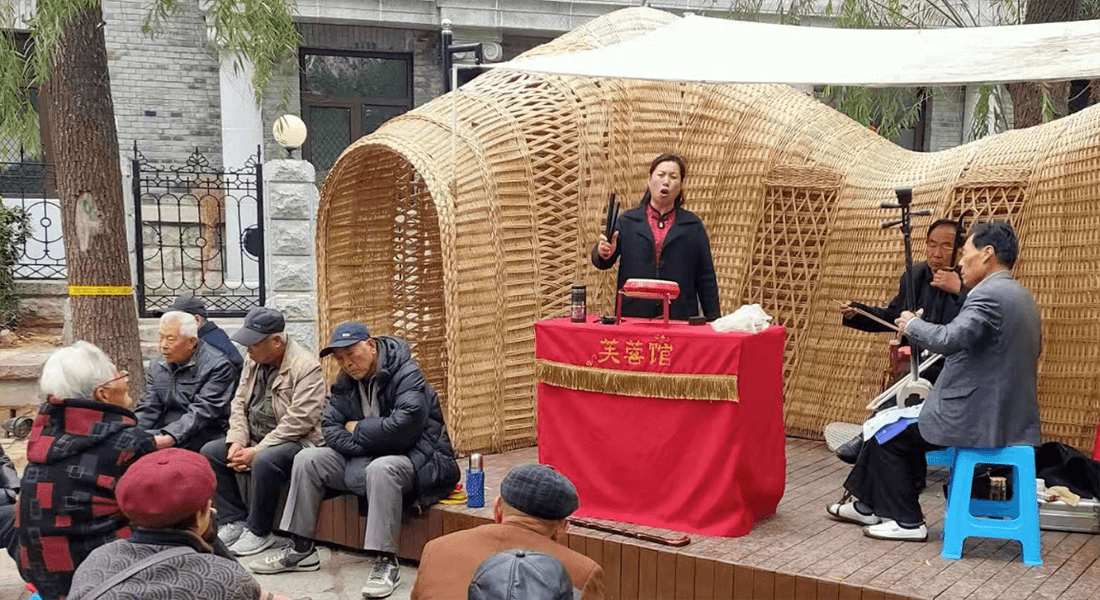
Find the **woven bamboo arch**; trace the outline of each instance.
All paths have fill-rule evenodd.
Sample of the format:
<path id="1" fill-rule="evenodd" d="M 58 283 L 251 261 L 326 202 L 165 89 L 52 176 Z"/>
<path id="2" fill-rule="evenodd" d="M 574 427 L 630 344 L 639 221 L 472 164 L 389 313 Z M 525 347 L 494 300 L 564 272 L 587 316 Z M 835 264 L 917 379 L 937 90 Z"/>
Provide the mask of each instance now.
<path id="1" fill-rule="evenodd" d="M 386 124 L 347 149 L 331 171 L 322 192 L 317 231 L 320 330 L 323 338 L 337 322 L 353 318 L 410 341 L 428 380 L 440 391 L 452 437 L 459 451 L 497 451 L 535 443 L 534 321 L 564 315 L 571 283 L 588 284 L 591 311 L 610 312 L 615 274 L 593 269 L 586 258 L 600 230 L 606 198 L 612 190 L 632 204 L 644 190 L 648 161 L 663 150 L 683 153 L 688 160 L 687 206 L 704 220 L 711 239 L 723 308 L 756 301 L 789 330 L 786 360 L 786 423 L 790 434 L 817 438 L 828 421 L 862 421 L 865 403 L 879 391 L 886 338 L 843 329 L 828 297 L 879 303 L 893 295 L 903 263 L 900 235 L 877 227 L 885 215 L 876 207 L 898 186 L 913 186 L 915 207 L 933 209 L 937 218 L 973 208 L 980 218 L 997 215 L 1011 220 L 1020 234 L 1023 252 L 1014 273 L 1035 295 L 1045 318 L 1040 397 L 1044 436 L 1091 451 L 1100 410 L 1100 105 L 1037 128 L 1009 132 L 935 154 L 903 150 L 826 106 L 786 86 L 719 85 L 577 78 L 495 71 Z M 639 7 L 612 13 L 531 52 L 560 52 L 609 44 L 659 26 L 677 17 Z"/>

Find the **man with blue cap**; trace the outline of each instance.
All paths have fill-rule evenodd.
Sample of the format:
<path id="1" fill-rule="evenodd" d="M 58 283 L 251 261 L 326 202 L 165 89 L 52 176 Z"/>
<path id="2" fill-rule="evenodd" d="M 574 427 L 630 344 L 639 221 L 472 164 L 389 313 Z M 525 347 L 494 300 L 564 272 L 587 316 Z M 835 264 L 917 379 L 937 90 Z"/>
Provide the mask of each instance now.
<path id="1" fill-rule="evenodd" d="M 389 596 L 401 580 L 396 556 L 403 504 L 416 505 L 422 510 L 450 494 L 460 478 L 436 391 L 429 385 L 405 341 L 389 336 L 372 337 L 364 323 L 344 322 L 335 327 L 329 345 L 320 351 L 321 358 L 332 354 L 340 369 L 321 418 L 326 447 L 305 449 L 295 458 L 287 500 L 280 528 L 293 534 L 294 544 L 281 552 L 249 565 L 256 574 L 318 569 L 320 560 L 312 541 L 318 508 L 326 488 L 366 496 L 368 508 L 363 548 L 372 554 L 373 566 L 361 594 L 368 599 Z"/>
<path id="2" fill-rule="evenodd" d="M 235 556 L 246 556 L 260 553 L 275 543 L 273 532 L 281 491 L 287 487 L 295 457 L 302 449 L 321 444 L 320 417 L 325 398 L 326 386 L 319 361 L 310 351 L 296 343 L 285 331 L 285 319 L 280 311 L 265 307 L 257 307 L 250 310 L 242 327 L 231 338 L 248 349 L 238 387 L 232 402 L 228 431 L 224 437 L 208 442 L 200 451 L 209 460 L 217 478 L 216 502 L 220 524 L 218 535 Z M 250 496 L 247 505 L 242 499 L 237 480 L 237 473 L 249 473 Z"/>

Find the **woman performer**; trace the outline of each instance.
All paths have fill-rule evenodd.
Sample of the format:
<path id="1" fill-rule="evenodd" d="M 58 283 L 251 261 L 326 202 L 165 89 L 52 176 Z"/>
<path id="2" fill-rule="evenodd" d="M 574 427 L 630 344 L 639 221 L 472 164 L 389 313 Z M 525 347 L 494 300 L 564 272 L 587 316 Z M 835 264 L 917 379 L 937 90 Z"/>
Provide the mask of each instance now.
<path id="1" fill-rule="evenodd" d="M 622 260 L 618 271 L 617 288 L 621 289 L 626 281 L 633 278 L 672 280 L 679 284 L 680 294 L 670 305 L 670 319 L 685 320 L 699 314 L 700 304 L 706 320 L 711 321 L 721 316 L 716 279 L 707 233 L 702 223 L 695 214 L 683 208 L 682 182 L 686 177 L 686 165 L 682 156 L 665 153 L 658 156 L 651 162 L 648 188 L 638 206 L 623 213 L 610 240 L 603 233 L 591 256 L 592 263 L 600 270 L 610 269 L 621 255 Z M 662 315 L 661 301 L 636 298 L 623 298 L 622 316 L 652 318 Z"/>

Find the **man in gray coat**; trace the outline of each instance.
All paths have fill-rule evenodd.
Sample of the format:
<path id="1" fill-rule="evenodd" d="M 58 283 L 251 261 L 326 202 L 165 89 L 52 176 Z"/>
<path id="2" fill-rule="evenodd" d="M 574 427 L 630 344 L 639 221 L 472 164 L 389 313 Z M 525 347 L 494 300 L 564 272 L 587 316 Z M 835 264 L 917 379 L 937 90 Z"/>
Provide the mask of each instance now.
<path id="1" fill-rule="evenodd" d="M 833 518 L 865 525 L 864 533 L 870 537 L 895 540 L 924 541 L 928 537 L 912 475 L 926 461 L 926 452 L 948 446 L 971 447 L 996 447 L 1039 444 L 1040 426 L 1037 399 L 1037 374 L 1041 343 L 1041 320 L 1033 296 L 1009 274 L 1018 254 L 1017 238 L 1009 223 L 993 222 L 976 225 L 963 248 L 959 263 L 963 280 L 970 291 L 957 317 L 944 326 L 929 323 L 906 311 L 895 321 L 908 337 L 933 352 L 947 355 L 945 366 L 916 420 L 890 437 L 877 435 L 867 443 L 845 483 L 847 493 L 842 501 L 827 508 Z"/>

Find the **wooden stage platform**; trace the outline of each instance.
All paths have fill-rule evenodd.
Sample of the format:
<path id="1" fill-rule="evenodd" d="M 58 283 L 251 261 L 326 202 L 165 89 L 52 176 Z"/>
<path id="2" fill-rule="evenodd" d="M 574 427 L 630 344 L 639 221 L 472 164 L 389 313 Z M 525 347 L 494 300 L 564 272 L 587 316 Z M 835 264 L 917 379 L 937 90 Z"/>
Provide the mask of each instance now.
<path id="1" fill-rule="evenodd" d="M 841 498 L 841 484 L 849 469 L 820 442 L 787 438 L 787 487 L 775 516 L 758 523 L 750 534 L 736 539 L 692 535 L 691 545 L 675 548 L 575 527 L 570 528 L 569 545 L 603 564 L 607 598 L 612 599 L 863 599 L 1082 600 L 1100 598 L 1100 536 L 1043 531 L 1043 566 L 1027 567 L 1021 561 L 1019 543 L 1012 541 L 969 539 L 961 561 L 946 560 L 940 557 L 943 509 L 942 485 L 946 471 L 937 467 L 929 469 L 929 484 L 921 499 L 930 527 L 930 541 L 923 543 L 878 541 L 863 536 L 859 526 L 830 520 L 824 506 Z M 501 479 L 513 465 L 537 462 L 537 448 L 529 448 L 485 457 L 487 507 L 473 510 L 463 506 L 435 505 L 425 517 L 409 519 L 402 537 L 402 557 L 418 558 L 426 539 L 488 522 Z M 347 531 L 361 542 L 363 534 L 353 526 L 354 505 L 348 505 L 333 523 L 320 523 L 318 538 L 334 540 L 336 532 Z"/>

